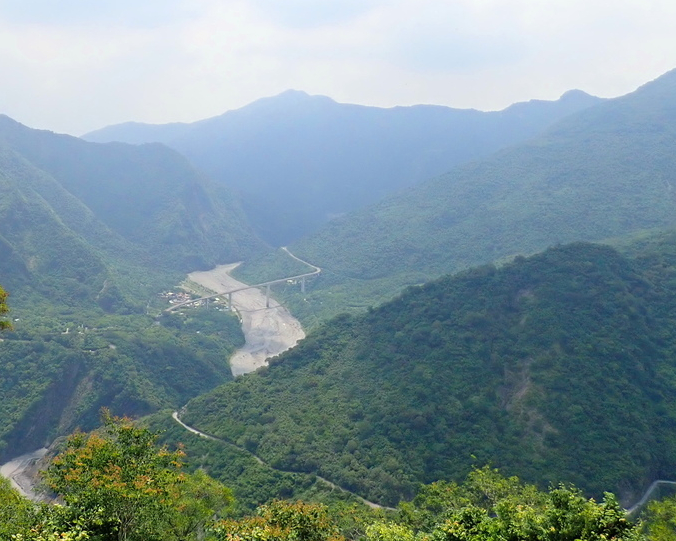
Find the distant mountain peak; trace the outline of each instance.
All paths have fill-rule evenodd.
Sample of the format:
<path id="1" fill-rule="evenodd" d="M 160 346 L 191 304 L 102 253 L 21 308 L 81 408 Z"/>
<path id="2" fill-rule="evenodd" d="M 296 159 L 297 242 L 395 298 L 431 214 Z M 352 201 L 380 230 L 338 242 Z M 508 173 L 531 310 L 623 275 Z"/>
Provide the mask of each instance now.
<path id="1" fill-rule="evenodd" d="M 574 100 L 594 98 L 589 94 L 581 90 L 577 89 L 572 89 L 563 93 L 559 99 L 562 101 L 565 100 Z"/>
<path id="2" fill-rule="evenodd" d="M 268 97 L 261 98 L 236 111 L 251 110 L 281 107 L 287 108 L 297 106 L 304 106 L 310 103 L 316 104 L 317 103 L 335 104 L 336 103 L 332 98 L 321 95 L 311 95 L 304 91 L 290 89 L 276 95 Z M 231 111 L 224 113 L 227 115 Z"/>
<path id="3" fill-rule="evenodd" d="M 289 89 L 282 92 L 275 96 L 275 98 L 280 98 L 284 99 L 289 98 L 293 99 L 302 98 L 306 99 L 312 97 L 307 92 L 300 90 L 293 89 Z"/>

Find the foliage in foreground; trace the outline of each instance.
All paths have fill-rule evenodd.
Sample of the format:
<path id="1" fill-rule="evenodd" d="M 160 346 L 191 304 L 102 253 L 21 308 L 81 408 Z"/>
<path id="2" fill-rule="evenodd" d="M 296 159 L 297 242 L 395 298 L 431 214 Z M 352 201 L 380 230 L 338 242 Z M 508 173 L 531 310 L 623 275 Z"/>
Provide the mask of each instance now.
<path id="1" fill-rule="evenodd" d="M 423 487 L 413 501 L 400 504 L 399 509 L 387 516 L 373 510 L 276 500 L 260 507 L 254 516 L 237 520 L 218 517 L 228 510 L 231 501 L 228 490 L 202 475 L 191 478 L 180 471 L 181 454 L 153 447 L 154 436 L 147 430 L 135 427 L 126 420 L 107 417 L 102 433 L 75 436 L 47 472 L 48 483 L 61 494 L 65 505 L 34 506 L 11 489 L 6 481 L 0 484 L 0 538 L 17 541 L 153 540 L 268 541 L 342 541 L 349 539 L 374 541 L 645 541 L 642 526 L 631 522 L 612 494 L 606 494 L 602 503 L 587 499 L 574 487 L 561 485 L 544 491 L 522 483 L 516 477 L 506 478 L 488 467 L 472 471 L 463 484 L 439 482 Z M 662 536 L 653 538 L 660 541 L 670 539 Z"/>
<path id="2" fill-rule="evenodd" d="M 3 319 L 5 315 L 9 310 L 8 305 L 7 307 L 6 300 L 8 295 L 0 285 L 0 330 L 2 330 L 10 328 L 10 323 Z"/>
<path id="3" fill-rule="evenodd" d="M 190 539 L 199 537 L 208 521 L 228 510 L 232 500 L 230 491 L 201 472 L 190 474 L 183 473 L 182 452 L 155 448 L 156 435 L 126 419 L 115 418 L 105 413 L 103 430 L 87 434 L 77 433 L 70 438 L 66 450 L 54 459 L 45 476 L 46 484 L 61 497 L 70 511 L 80 520 L 84 519 L 86 527 L 103 539 L 116 538 L 120 540 L 149 539 Z"/>
<path id="4" fill-rule="evenodd" d="M 672 541 L 676 540 L 676 496 L 670 496 L 660 500 L 652 501 L 648 506 L 647 512 L 645 517 L 647 526 L 646 530 L 650 539 L 656 541 Z"/>

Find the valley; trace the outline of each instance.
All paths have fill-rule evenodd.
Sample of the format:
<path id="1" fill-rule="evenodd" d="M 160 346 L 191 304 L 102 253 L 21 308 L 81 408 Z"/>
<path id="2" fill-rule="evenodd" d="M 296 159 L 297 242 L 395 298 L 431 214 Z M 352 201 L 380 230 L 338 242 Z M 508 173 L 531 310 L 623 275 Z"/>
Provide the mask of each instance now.
<path id="1" fill-rule="evenodd" d="M 236 280 L 231 275 L 232 271 L 238 267 L 239 263 L 218 266 L 210 271 L 194 271 L 188 275 L 188 281 L 195 283 L 216 294 L 228 295 L 231 310 L 237 311 L 245 338 L 245 345 L 230 358 L 230 367 L 234 377 L 251 372 L 267 364 L 267 360 L 280 354 L 296 345 L 305 335 L 300 322 L 283 306 L 270 295 L 270 286 L 274 283 L 282 282 L 298 284 L 304 294 L 306 278 L 317 275 L 322 270 L 298 258 L 285 248 L 282 248 L 286 255 L 305 266 L 312 268 L 311 272 L 284 278 L 279 278 L 257 286 L 252 286 Z M 266 288 L 265 294 L 260 288 Z"/>
<path id="2" fill-rule="evenodd" d="M 485 464 L 539 487 L 575 484 L 583 496 L 600 498 L 609 490 L 630 510 L 656 479 L 673 479 L 676 457 L 676 229 L 673 183 L 676 105 L 676 72 L 670 72 L 623 97 L 604 100 L 573 92 L 554 102 L 527 102 L 493 114 L 428 107 L 382 109 L 345 106 L 321 97 L 291 92 L 187 128 L 175 125 L 166 144 L 97 143 L 29 128 L 0 116 L 0 283 L 10 294 L 0 349 L 0 459 L 4 473 L 17 478 L 36 456 L 32 453 L 75 431 L 96 429 L 103 411 L 131 417 L 155 432 L 171 452 L 185 453 L 189 475 L 209 475 L 233 491 L 233 516 L 244 516 L 278 498 L 401 515 L 429 487 L 486 474 Z M 95 137 L 123 134 L 140 142 L 163 134 L 163 129 L 137 126 L 104 131 Z M 464 134 L 473 144 L 458 145 Z"/>
<path id="3" fill-rule="evenodd" d="M 241 375 L 255 370 L 266 364 L 266 360 L 283 352 L 292 347 L 306 335 L 297 319 L 292 316 L 289 311 L 272 298 L 267 299 L 265 293 L 256 288 L 248 288 L 247 284 L 238 281 L 231 277 L 230 273 L 238 264 L 217 266 L 212 271 L 197 271 L 189 274 L 189 279 L 202 286 L 217 293 L 225 293 L 229 291 L 241 289 L 232 295 L 232 306 L 236 311 L 240 318 L 246 342 L 244 347 L 238 350 L 230 359 L 230 365 L 233 376 Z"/>
<path id="4" fill-rule="evenodd" d="M 36 468 L 36 463 L 45 456 L 47 452 L 47 448 L 42 448 L 33 452 L 27 453 L 15 458 L 8 462 L 0 466 L 0 475 L 10 480 L 13 486 L 24 496 L 34 501 L 38 501 L 41 499 L 39 494 L 35 490 L 35 485 L 36 471 L 31 474 L 27 472 Z"/>
<path id="5" fill-rule="evenodd" d="M 300 323 L 278 302 L 255 286 L 250 286 L 231 277 L 230 273 L 239 263 L 220 265 L 209 271 L 194 271 L 188 274 L 187 284 L 194 283 L 215 295 L 222 293 L 229 296 L 231 310 L 237 313 L 246 343 L 229 358 L 230 369 L 234 377 L 254 371 L 267 364 L 268 360 L 295 346 L 305 335 Z M 38 450 L 26 453 L 3 464 L 0 470 L 1 475 L 11 480 L 24 495 L 33 499 L 38 498 L 34 491 L 35 475 L 31 475 L 26 472 L 33 468 L 36 460 L 44 456 L 48 449 L 42 448 Z M 320 272 L 319 268 L 299 259 L 287 250 L 284 252 L 291 258 L 313 269 L 310 273 L 277 280 L 284 282 L 315 275 Z M 83 326 L 78 335 L 84 335 L 86 330 L 90 336 L 105 335 L 107 331 L 121 331 L 120 327 L 110 327 L 103 329 L 87 329 Z M 193 300 L 172 306 L 172 311 L 185 304 L 195 304 Z M 202 433 L 180 423 L 187 429 L 198 434 Z M 183 308 L 190 313 L 198 308 Z M 173 418 L 180 422 L 175 413 Z M 68 330 L 61 335 L 69 335 Z"/>

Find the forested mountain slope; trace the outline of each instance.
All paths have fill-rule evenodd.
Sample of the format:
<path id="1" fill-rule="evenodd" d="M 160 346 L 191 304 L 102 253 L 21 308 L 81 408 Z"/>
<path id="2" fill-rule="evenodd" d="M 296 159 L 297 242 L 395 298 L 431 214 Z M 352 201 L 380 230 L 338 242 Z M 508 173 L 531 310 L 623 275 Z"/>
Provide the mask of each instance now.
<path id="1" fill-rule="evenodd" d="M 159 292 L 178 285 L 188 271 L 250 256 L 264 246 L 248 225 L 237 200 L 223 187 L 214 186 L 177 153 L 159 144 L 138 147 L 122 144 L 102 145 L 44 131 L 32 130 L 0 115 L 0 283 L 10 294 L 8 302 L 14 330 L 0 335 L 0 460 L 41 446 L 78 427 L 95 427 L 102 405 L 119 414 L 143 415 L 164 407 L 175 407 L 231 377 L 227 357 L 244 341 L 236 317 L 226 312 L 194 310 L 184 317 L 166 316 L 157 319 L 145 314 Z"/>
<path id="2" fill-rule="evenodd" d="M 244 376 L 190 402 L 182 419 L 190 425 L 250 449 L 275 467 L 316 473 L 375 501 L 390 504 L 412 495 L 418 483 L 463 477 L 473 464 L 489 463 L 540 484 L 572 481 L 594 495 L 612 489 L 630 502 L 655 478 L 672 476 L 675 467 L 676 379 L 676 235 L 671 235 L 652 245 L 636 259 L 626 258 L 610 247 L 580 243 L 557 247 L 499 268 L 484 266 L 406 290 L 402 296 L 364 314 L 332 319 L 262 371 Z"/>
<path id="3" fill-rule="evenodd" d="M 75 213 L 82 210 L 80 217 L 87 219 L 89 216 L 84 208 L 52 179 L 46 177 L 11 151 L 0 149 L 0 189 L 2 196 L 0 203 L 0 275 L 6 288 L 14 291 L 24 286 L 37 288 L 57 301 L 64 302 L 64 297 L 77 299 L 80 295 L 93 297 L 108 277 L 107 267 L 99 255 L 85 240 L 67 227 L 38 191 L 41 187 L 55 194 L 65 206 L 71 202 L 75 211 L 67 214 L 77 220 Z M 64 260 L 70 263 L 63 265 Z"/>
<path id="4" fill-rule="evenodd" d="M 307 300 L 297 307 L 302 316 L 322 311 L 335 313 L 358 301 L 365 305 L 394 294 L 402 284 L 416 283 L 443 274 L 519 253 L 532 253 L 555 243 L 579 240 L 598 240 L 673 225 L 676 218 L 676 153 L 676 71 L 672 71 L 626 96 L 610 100 L 566 118 L 542 136 L 457 169 L 448 174 L 392 196 L 375 205 L 329 222 L 321 231 L 291 246 L 292 252 L 326 270 Z"/>
<path id="5" fill-rule="evenodd" d="M 603 101 L 579 91 L 569 92 L 556 102 L 534 101 L 516 104 L 500 112 L 484 112 L 436 106 L 397 107 L 386 109 L 337 103 L 324 96 L 310 96 L 302 92 L 289 91 L 275 97 L 262 99 L 238 110 L 192 124 L 146 125 L 132 123 L 109 127 L 83 136 L 90 141 L 162 142 L 181 152 L 195 164 L 223 183 L 242 192 L 248 217 L 265 239 L 274 244 L 285 244 L 315 230 L 322 223 L 341 214 L 377 201 L 387 194 L 446 172 L 454 166 L 489 154 L 500 148 L 528 139 L 563 117 Z"/>
<path id="6" fill-rule="evenodd" d="M 35 167 L 49 175 L 93 213 L 97 220 L 119 236 L 138 247 L 145 256 L 146 263 L 185 271 L 208 267 L 224 261 L 233 261 L 249 255 L 263 246 L 251 229 L 236 198 L 223 186 L 215 186 L 177 153 L 161 145 L 136 146 L 123 144 L 94 145 L 73 137 L 28 128 L 4 116 L 0 116 L 0 144 L 18 153 Z"/>

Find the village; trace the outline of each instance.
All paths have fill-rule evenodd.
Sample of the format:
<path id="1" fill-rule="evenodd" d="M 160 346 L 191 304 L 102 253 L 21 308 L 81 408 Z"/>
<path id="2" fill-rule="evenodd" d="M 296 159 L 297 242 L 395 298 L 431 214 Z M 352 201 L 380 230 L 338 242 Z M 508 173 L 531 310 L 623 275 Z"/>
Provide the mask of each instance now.
<path id="1" fill-rule="evenodd" d="M 158 294 L 159 297 L 171 305 L 181 305 L 186 308 L 206 306 L 207 308 L 211 305 L 215 305 L 214 309 L 221 311 L 227 310 L 227 300 L 217 297 L 205 298 L 195 298 L 195 295 L 184 291 L 165 291 Z M 190 301 L 194 299 L 191 303 Z"/>

